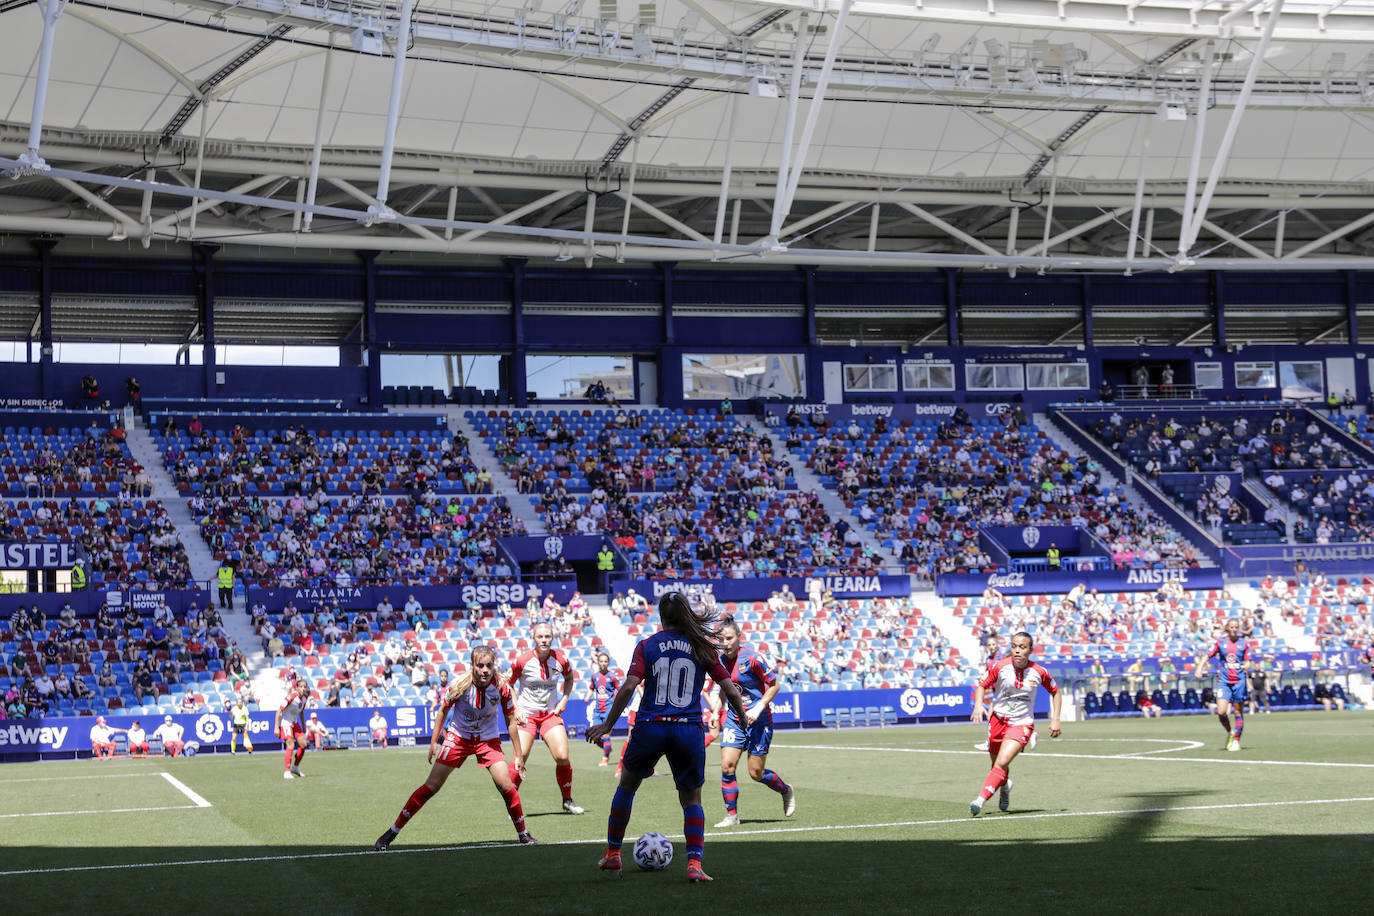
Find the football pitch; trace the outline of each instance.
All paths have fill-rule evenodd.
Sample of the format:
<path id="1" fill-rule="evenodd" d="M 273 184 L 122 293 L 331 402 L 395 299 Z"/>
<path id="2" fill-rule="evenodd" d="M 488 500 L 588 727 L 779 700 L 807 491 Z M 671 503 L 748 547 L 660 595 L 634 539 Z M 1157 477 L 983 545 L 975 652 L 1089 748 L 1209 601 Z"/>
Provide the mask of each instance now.
<path id="1" fill-rule="evenodd" d="M 588 810 L 581 818 L 561 813 L 551 758 L 537 745 L 521 792 L 530 829 L 544 845 L 520 848 L 490 778 L 469 761 L 422 810 L 385 854 L 370 847 L 428 771 L 422 749 L 308 753 L 302 780 L 283 781 L 280 752 L 170 760 L 88 761 L 0 766 L 0 891 L 10 912 L 150 911 L 377 913 L 417 911 L 551 913 L 670 912 L 676 908 L 805 913 L 993 911 L 1015 906 L 1053 912 L 1129 912 L 1188 908 L 1206 912 L 1366 912 L 1374 836 L 1374 712 L 1311 713 L 1247 716 L 1244 751 L 1228 754 L 1214 716 L 1068 723 L 1060 741 L 1046 738 L 1013 766 L 1012 810 L 1001 814 L 994 798 L 979 818 L 967 809 L 988 769 L 987 755 L 972 748 L 984 732 L 973 726 L 778 732 L 768 764 L 797 788 L 797 814 L 784 819 L 779 796 L 741 775 L 740 827 L 711 829 L 722 816 L 716 745 L 707 750 L 705 868 L 717 880 L 704 886 L 685 883 L 681 812 L 670 779 L 648 779 L 638 793 L 627 838 L 625 874 L 618 881 L 596 870 L 615 778 L 588 744 L 574 746 L 575 799 Z M 629 842 L 646 830 L 672 836 L 676 855 L 667 872 L 640 872 L 630 863 Z"/>

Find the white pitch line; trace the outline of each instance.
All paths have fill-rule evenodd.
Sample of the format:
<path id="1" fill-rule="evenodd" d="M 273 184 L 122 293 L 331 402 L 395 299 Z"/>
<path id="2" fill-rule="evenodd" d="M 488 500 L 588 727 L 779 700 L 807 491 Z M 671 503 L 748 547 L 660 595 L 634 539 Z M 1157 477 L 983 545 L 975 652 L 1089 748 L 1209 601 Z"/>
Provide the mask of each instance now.
<path id="1" fill-rule="evenodd" d="M 174 787 L 194 803 L 195 807 L 202 808 L 208 808 L 213 807 L 212 804 L 169 773 L 165 772 L 158 772 L 162 777 Z"/>
<path id="2" fill-rule="evenodd" d="M 47 777 L 31 777 L 15 779 L 0 779 L 0 789 L 9 784 L 39 782 L 85 780 L 117 778 L 125 778 L 154 775 L 155 773 L 145 770 L 140 772 L 107 773 L 71 776 Z"/>
<path id="3" fill-rule="evenodd" d="M 173 806 L 164 806 L 112 809 L 101 809 L 21 813 L 0 814 L 0 818 L 20 818 L 53 816 L 151 812 L 171 810 L 187 810 L 199 807 L 194 805 L 177 805 Z"/>
<path id="4" fill-rule="evenodd" d="M 1234 757 L 1225 758 L 1144 756 L 1147 752 L 1125 755 L 1076 754 L 1048 752 L 1037 750 L 1025 752 L 1027 757 L 1036 758 L 1040 757 L 1097 760 L 1146 760 L 1150 761 L 1195 763 L 1199 762 L 1256 765 L 1339 768 L 1374 768 L 1374 763 L 1260 760 Z M 828 745 L 808 745 L 787 744 L 774 746 L 793 749 L 836 750 L 868 752 L 889 752 L 923 754 L 974 755 L 986 757 L 987 751 L 941 749 Z"/>
<path id="5" fill-rule="evenodd" d="M 981 818 L 961 817 L 879 823 L 776 828 L 707 833 L 714 841 L 740 836 L 860 830 L 957 824 L 1010 824 L 1032 819 L 1123 816 L 1192 811 L 1205 811 L 1374 802 L 1374 796 L 1333 799 L 1320 799 L 1123 809 L 1090 811 L 999 815 Z M 189 860 L 23 869 L 0 871 L 0 877 L 81 872 L 125 870 L 184 866 L 279 862 L 378 855 L 373 849 L 338 852 L 253 856 Z M 516 841 L 462 846 L 393 847 L 384 854 L 389 857 L 404 854 L 444 852 L 465 852 L 494 849 L 523 849 L 528 847 Z M 604 838 L 558 841 L 541 844 L 547 846 L 602 846 Z M 683 839 L 682 834 L 673 834 L 670 839 Z"/>

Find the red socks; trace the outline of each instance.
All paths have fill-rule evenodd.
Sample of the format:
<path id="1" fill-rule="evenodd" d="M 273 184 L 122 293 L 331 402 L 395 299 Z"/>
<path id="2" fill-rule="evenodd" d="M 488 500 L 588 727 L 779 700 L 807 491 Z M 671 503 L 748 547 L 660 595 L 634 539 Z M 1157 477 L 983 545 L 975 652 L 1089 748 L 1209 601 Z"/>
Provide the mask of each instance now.
<path id="1" fill-rule="evenodd" d="M 526 830 L 525 820 L 521 801 L 517 789 L 513 786 L 508 789 L 500 790 L 502 796 L 507 808 L 508 814 L 517 832 L 523 834 Z"/>
<path id="2" fill-rule="evenodd" d="M 562 794 L 563 800 L 568 801 L 572 796 L 572 767 L 570 763 L 556 766 L 556 779 Z"/>
<path id="3" fill-rule="evenodd" d="M 1007 771 L 1001 767 L 993 766 L 980 793 L 980 800 L 985 801 L 993 795 L 1007 781 Z"/>
<path id="4" fill-rule="evenodd" d="M 398 816 L 393 826 L 394 830 L 399 832 L 405 825 L 435 793 L 427 784 L 422 784 L 410 797 Z M 519 804 L 517 796 L 516 804 Z"/>
<path id="5" fill-rule="evenodd" d="M 294 765 L 299 766 L 306 752 L 304 747 L 298 747 L 294 756 Z"/>
<path id="6" fill-rule="evenodd" d="M 524 778 L 516 766 L 513 762 L 508 762 L 507 766 L 510 779 L 513 785 L 518 788 Z"/>

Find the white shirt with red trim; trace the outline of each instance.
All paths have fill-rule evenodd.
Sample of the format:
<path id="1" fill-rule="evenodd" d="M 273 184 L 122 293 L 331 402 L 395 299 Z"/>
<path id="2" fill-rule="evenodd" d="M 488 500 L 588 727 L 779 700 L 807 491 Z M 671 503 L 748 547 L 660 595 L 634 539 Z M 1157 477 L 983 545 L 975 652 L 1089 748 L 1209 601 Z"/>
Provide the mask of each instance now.
<path id="1" fill-rule="evenodd" d="M 986 690 L 993 689 L 992 713 L 1012 725 L 1028 725 L 1034 722 L 1033 705 L 1037 689 L 1042 687 L 1052 696 L 1058 692 L 1058 687 L 1051 674 L 1037 662 L 1029 662 L 1024 669 L 1016 669 L 1013 658 L 1009 656 L 990 666 L 980 684 Z"/>
<path id="2" fill-rule="evenodd" d="M 305 698 L 299 690 L 293 687 L 286 694 L 279 708 L 282 722 L 299 722 L 305 706 Z"/>
<path id="3" fill-rule="evenodd" d="M 445 729 L 464 739 L 475 740 L 499 739 L 501 719 L 512 714 L 512 694 L 507 684 L 494 681 L 482 690 L 473 685 L 454 703 Z"/>
<path id="4" fill-rule="evenodd" d="M 546 660 L 540 662 L 535 650 L 531 649 L 520 655 L 515 661 L 511 670 L 511 681 L 516 687 L 516 707 L 523 712 L 551 712 L 562 698 L 562 681 L 573 670 L 566 656 L 560 650 L 552 650 Z"/>

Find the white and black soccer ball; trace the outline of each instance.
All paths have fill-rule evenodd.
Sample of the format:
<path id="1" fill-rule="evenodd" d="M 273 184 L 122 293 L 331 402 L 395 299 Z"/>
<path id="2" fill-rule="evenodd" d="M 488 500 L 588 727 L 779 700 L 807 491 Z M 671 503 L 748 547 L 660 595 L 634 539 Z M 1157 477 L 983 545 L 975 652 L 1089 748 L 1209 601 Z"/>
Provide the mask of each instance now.
<path id="1" fill-rule="evenodd" d="M 665 869 L 671 862 L 673 857 L 673 846 L 670 840 L 661 833 L 651 832 L 641 835 L 635 842 L 633 850 L 634 861 L 641 869 L 653 871 Z"/>

